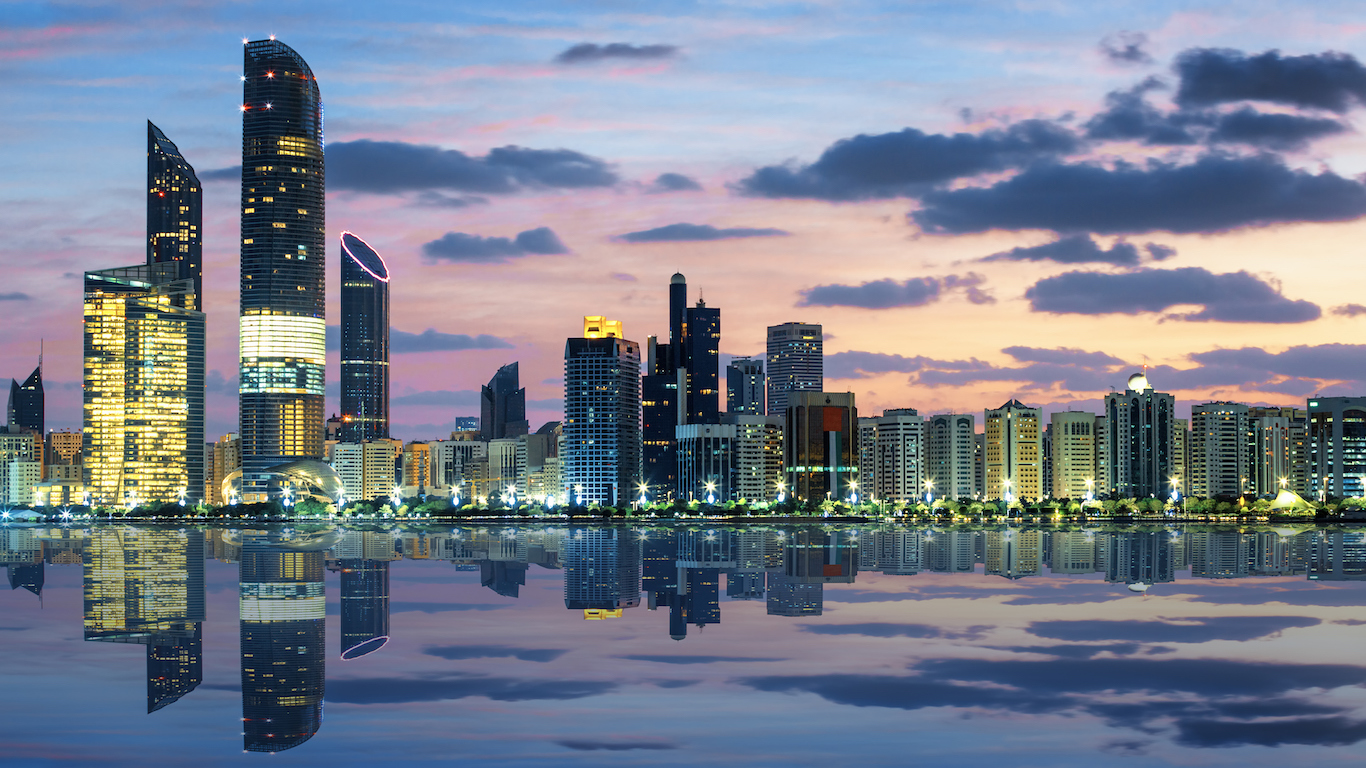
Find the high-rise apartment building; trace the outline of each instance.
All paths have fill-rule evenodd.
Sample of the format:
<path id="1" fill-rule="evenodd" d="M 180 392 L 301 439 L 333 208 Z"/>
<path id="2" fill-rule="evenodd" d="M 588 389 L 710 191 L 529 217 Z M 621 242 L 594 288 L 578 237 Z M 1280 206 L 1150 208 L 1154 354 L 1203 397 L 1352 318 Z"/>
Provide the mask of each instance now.
<path id="1" fill-rule="evenodd" d="M 1051 415 L 1052 439 L 1052 478 L 1051 497 L 1058 499 L 1083 500 L 1088 492 L 1097 493 L 1095 414 L 1087 412 L 1056 412 Z"/>
<path id="2" fill-rule="evenodd" d="M 325 249 L 323 111 L 317 80 L 303 58 L 286 44 L 272 39 L 248 42 L 244 47 L 241 214 L 240 359 L 240 431 L 243 455 L 242 495 L 247 502 L 264 500 L 270 494 L 268 469 L 282 463 L 323 457 L 325 360 Z"/>
<path id="3" fill-rule="evenodd" d="M 1106 439 L 1104 446 L 1107 472 L 1103 490 L 1125 498 L 1165 497 L 1170 494 L 1176 467 L 1174 459 L 1174 422 L 1175 398 L 1170 394 L 1153 391 L 1144 373 L 1135 373 L 1129 379 L 1125 393 L 1110 393 L 1105 397 Z"/>
<path id="4" fill-rule="evenodd" d="M 341 234 L 341 316 L 340 339 L 341 385 L 340 389 L 341 423 L 336 439 L 347 442 L 360 442 L 389 436 L 390 350 L 390 322 L 389 271 L 383 258 L 362 239 L 350 232 Z"/>
<path id="5" fill-rule="evenodd" d="M 1330 397 L 1308 399 L 1309 438 L 1308 459 L 1310 483 L 1309 491 L 1322 499 L 1328 497 L 1360 497 L 1366 495 L 1366 397 Z"/>
<path id="6" fill-rule="evenodd" d="M 756 413 L 752 414 L 732 414 L 727 417 L 727 423 L 733 423 L 737 429 L 735 446 L 738 498 L 754 501 L 776 500 L 779 494 L 779 483 L 784 481 L 782 468 L 783 456 L 783 418 Z"/>
<path id="7" fill-rule="evenodd" d="M 926 491 L 924 464 L 925 440 L 925 422 L 914 409 L 888 409 L 880 416 L 860 418 L 860 455 L 859 478 L 860 498 L 900 503 L 922 499 Z"/>
<path id="8" fill-rule="evenodd" d="M 767 328 L 767 408 L 770 415 L 785 416 L 790 403 L 789 393 L 801 391 L 823 391 L 823 331 L 821 325 L 789 322 Z"/>
<path id="9" fill-rule="evenodd" d="M 398 480 L 396 462 L 404 449 L 401 441 L 390 439 L 378 439 L 359 443 L 338 443 L 332 446 L 332 465 L 340 477 L 346 498 L 352 500 L 370 500 L 390 497 Z"/>
<path id="10" fill-rule="evenodd" d="M 784 432 L 784 470 L 787 476 L 786 486 L 796 501 L 817 504 L 828 500 L 844 501 L 857 491 L 859 484 L 858 463 L 859 455 L 857 410 L 854 393 L 835 393 L 794 391 L 788 393 L 786 421 Z"/>
<path id="11" fill-rule="evenodd" d="M 1191 422 L 1191 473 L 1189 495 L 1206 498 L 1238 496 L 1249 491 L 1250 443 L 1250 423 L 1247 404 L 1226 402 L 1213 402 L 1193 406 Z"/>
<path id="12" fill-rule="evenodd" d="M 1259 496 L 1275 497 L 1283 487 L 1299 494 L 1308 493 L 1308 432 L 1307 411 L 1290 407 L 1278 408 L 1249 407 L 1250 446 L 1249 491 Z"/>
<path id="13" fill-rule="evenodd" d="M 577 503 L 622 504 L 635 497 L 641 474 L 641 385 L 639 344 L 621 337 L 621 324 L 601 317 L 585 317 L 584 336 L 567 340 L 565 350 L 565 418 L 563 422 L 564 450 L 561 456 L 565 485 L 565 497 Z"/>
<path id="14" fill-rule="evenodd" d="M 112 505 L 172 502 L 184 497 L 190 504 L 204 499 L 204 377 L 205 315 L 194 308 L 194 280 L 181 276 L 181 264 L 166 262 L 85 273 L 84 324 L 84 482 L 94 504 Z"/>
<path id="15" fill-rule="evenodd" d="M 763 360 L 749 357 L 740 357 L 733 359 L 726 369 L 726 391 L 727 413 L 765 415 L 765 381 Z"/>
<path id="16" fill-rule="evenodd" d="M 481 388 L 481 410 L 480 425 L 481 437 L 484 441 L 528 435 L 529 425 L 526 416 L 525 389 L 519 386 L 519 363 L 513 362 L 500 368 L 487 385 Z"/>
<path id="17" fill-rule="evenodd" d="M 1191 444 L 1190 419 L 1173 419 L 1173 473 L 1178 479 L 1177 491 L 1183 495 L 1189 492 L 1190 464 L 1190 448 Z"/>
<path id="18" fill-rule="evenodd" d="M 1010 500 L 1025 499 L 1031 500 L 1042 498 L 1042 458 L 1040 410 L 1031 408 L 1014 399 L 996 409 L 986 411 L 984 422 L 984 497 Z"/>
<path id="19" fill-rule="evenodd" d="M 974 467 L 975 441 L 975 417 L 971 414 L 939 414 L 927 418 L 925 428 L 925 479 L 933 483 L 931 490 L 935 498 L 962 499 L 973 498 L 978 493 Z"/>
<path id="20" fill-rule="evenodd" d="M 213 470 L 209 477 L 206 489 L 206 499 L 215 504 L 227 504 L 229 500 L 223 489 L 224 481 L 241 466 L 241 437 L 235 433 L 228 433 L 213 444 Z"/>

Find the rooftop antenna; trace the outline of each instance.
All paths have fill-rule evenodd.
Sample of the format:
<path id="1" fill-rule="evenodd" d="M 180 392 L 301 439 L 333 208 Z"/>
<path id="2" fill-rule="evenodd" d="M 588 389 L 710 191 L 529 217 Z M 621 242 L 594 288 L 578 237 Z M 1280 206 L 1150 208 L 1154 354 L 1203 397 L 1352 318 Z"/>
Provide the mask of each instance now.
<path id="1" fill-rule="evenodd" d="M 44 345 L 44 339 L 40 337 L 40 352 L 38 366 L 40 377 L 42 372 L 42 368 Z"/>

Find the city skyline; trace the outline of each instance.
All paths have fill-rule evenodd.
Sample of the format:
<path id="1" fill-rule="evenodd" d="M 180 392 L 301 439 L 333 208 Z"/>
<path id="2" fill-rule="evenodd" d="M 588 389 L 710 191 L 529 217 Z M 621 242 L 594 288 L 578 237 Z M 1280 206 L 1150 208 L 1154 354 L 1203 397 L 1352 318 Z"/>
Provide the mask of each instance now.
<path id="1" fill-rule="evenodd" d="M 128 15 L 67 25 L 61 10 L 26 10 L 17 16 L 15 75 L 51 66 L 60 78 L 50 115 L 21 110 L 5 119 L 10 127 L 57 124 L 37 140 L 44 157 L 61 141 L 98 148 L 99 158 L 73 153 L 94 183 L 60 219 L 42 212 L 62 174 L 24 157 L 15 160 L 7 222 L 18 236 L 0 254 L 15 276 L 5 302 L 18 318 L 0 344 L 0 364 L 11 378 L 30 370 L 40 335 L 46 336 L 51 426 L 78 426 L 77 292 L 62 275 L 126 262 L 136 233 L 137 142 L 148 118 L 168 130 L 203 177 L 210 435 L 233 431 L 236 330 L 230 320 L 236 215 L 231 201 L 236 75 L 229 73 L 241 29 L 275 32 L 310 60 L 329 94 L 330 163 L 344 171 L 330 198 L 334 228 L 361 231 L 409 282 L 394 304 L 394 435 L 406 439 L 440 436 L 454 418 L 477 412 L 479 386 L 500 364 L 522 363 L 532 426 L 559 418 L 558 329 L 608 304 L 638 338 L 665 334 L 664 300 L 649 288 L 677 269 L 728 315 L 720 359 L 762 353 L 764 327 L 789 321 L 818 322 L 827 330 L 827 390 L 853 390 L 866 410 L 975 411 L 1014 398 L 1043 410 L 1100 409 L 1100 398 L 1146 360 L 1184 417 L 1191 402 L 1220 399 L 1287 406 L 1314 394 L 1356 394 L 1365 376 L 1350 364 L 1360 308 L 1351 279 L 1322 284 L 1322 274 L 1352 257 L 1364 144 L 1349 130 L 1362 96 L 1351 88 L 1249 100 L 1236 83 L 1208 80 L 1213 64 L 1235 73 L 1276 65 L 1354 72 L 1360 42 L 1348 5 L 1264 12 L 1247 19 L 1188 3 L 1156 5 L 1122 18 L 1092 10 L 1030 12 L 987 4 L 1002 18 L 954 41 L 938 34 L 954 24 L 944 12 L 884 10 L 879 31 L 866 20 L 832 20 L 815 9 L 729 10 L 717 19 L 568 15 L 549 3 L 550 28 L 539 27 L 529 11 L 491 21 L 455 11 L 446 26 L 417 31 L 407 7 L 391 8 L 397 31 L 367 41 L 373 55 L 359 61 L 343 53 L 369 25 L 245 14 L 209 24 L 169 14 L 177 35 L 147 46 Z M 954 178 L 1006 195 L 993 173 L 1029 181 L 1030 163 L 1117 181 L 1122 158 L 1154 183 L 1222 184 L 1236 171 L 1271 202 L 1178 219 L 1155 207 L 1143 221 L 995 220 L 989 232 L 948 216 L 966 203 L 903 189 L 858 187 L 856 160 L 961 145 Z M 915 51 L 859 50 L 853 41 L 913 28 Z M 1080 284 L 1089 292 L 1160 296 L 1109 309 L 1074 302 Z M 339 323 L 336 263 L 328 277 L 330 327 Z M 433 107 L 430 97 L 467 89 L 459 107 Z M 762 83 L 775 91 L 751 106 L 735 98 Z M 1026 31 L 1018 45 L 1001 47 L 1007 21 Z M 735 34 L 747 34 L 754 51 L 725 50 Z M 105 126 L 95 141 L 77 141 L 91 119 Z M 458 55 L 435 51 L 440 40 L 468 42 Z M 77 43 L 98 32 L 105 43 L 77 54 Z M 327 413 L 337 412 L 334 351 Z M 493 95 L 513 83 L 523 90 L 511 101 Z M 400 41 L 424 46 L 415 64 Z M 1242 51 L 1214 61 L 1200 49 Z M 113 65 L 108 51 L 138 51 Z M 800 63 L 790 40 L 814 55 Z M 689 95 L 711 83 L 708 100 Z M 171 55 L 186 69 L 160 66 Z M 1185 137 L 1160 133 L 1186 125 Z"/>

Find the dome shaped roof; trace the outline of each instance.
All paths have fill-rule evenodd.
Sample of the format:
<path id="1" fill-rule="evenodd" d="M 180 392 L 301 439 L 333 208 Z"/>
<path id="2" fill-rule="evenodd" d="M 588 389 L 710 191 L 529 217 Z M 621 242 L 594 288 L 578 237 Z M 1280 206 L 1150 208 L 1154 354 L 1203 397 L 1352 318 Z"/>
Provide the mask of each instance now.
<path id="1" fill-rule="evenodd" d="M 681 273 L 674 273 L 671 278 L 671 284 L 685 284 L 686 280 L 685 276 Z"/>
<path id="2" fill-rule="evenodd" d="M 1128 584 L 1128 590 L 1135 593 L 1146 593 L 1152 585 L 1145 583 L 1139 582 L 1137 583 Z"/>
<path id="3" fill-rule="evenodd" d="M 1127 388 L 1132 391 L 1139 392 L 1150 390 L 1151 386 L 1144 372 L 1136 372 L 1128 378 Z"/>

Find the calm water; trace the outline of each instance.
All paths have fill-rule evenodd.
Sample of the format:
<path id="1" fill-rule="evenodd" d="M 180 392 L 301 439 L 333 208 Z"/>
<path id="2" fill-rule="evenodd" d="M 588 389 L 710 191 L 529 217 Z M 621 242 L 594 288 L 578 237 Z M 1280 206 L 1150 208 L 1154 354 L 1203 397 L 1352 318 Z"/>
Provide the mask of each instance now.
<path id="1" fill-rule="evenodd" d="M 691 765 L 1248 765 L 1361 764 L 1366 730 L 1366 535 L 1348 530 L 1161 529 L 1089 531 L 791 527 L 779 529 L 501 528 L 233 531 L 109 526 L 90 529 L 0 528 L 0 556 L 14 590 L 0 594 L 0 761 L 5 765 L 385 764 L 400 761 L 489 761 L 499 765 L 602 764 Z"/>

